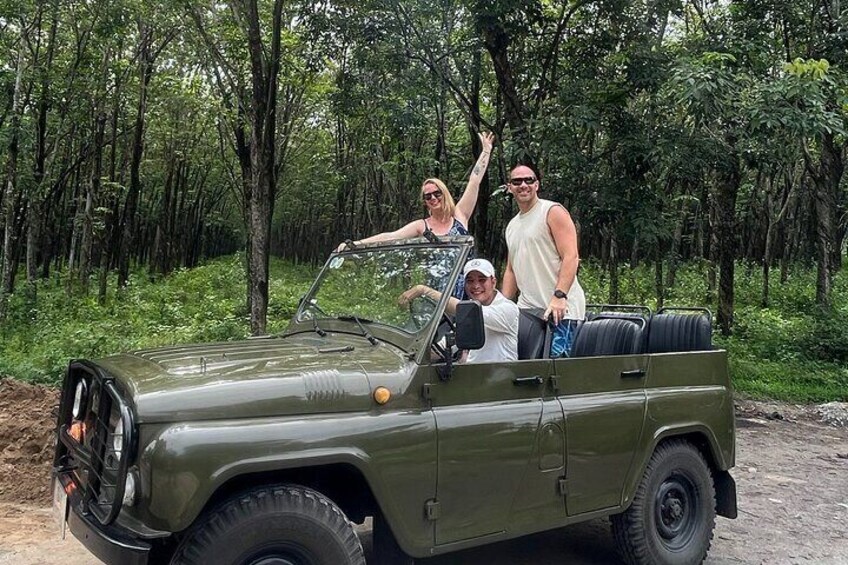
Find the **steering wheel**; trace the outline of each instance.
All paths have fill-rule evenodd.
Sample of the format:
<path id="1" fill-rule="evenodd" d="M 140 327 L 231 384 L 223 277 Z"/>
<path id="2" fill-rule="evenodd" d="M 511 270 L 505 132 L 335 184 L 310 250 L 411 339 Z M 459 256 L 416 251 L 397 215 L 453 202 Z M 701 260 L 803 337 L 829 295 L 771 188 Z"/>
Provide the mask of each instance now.
<path id="1" fill-rule="evenodd" d="M 438 303 L 429 296 L 425 295 L 421 295 L 409 301 L 408 306 L 410 319 L 416 331 L 424 327 L 430 320 L 436 308 Z"/>

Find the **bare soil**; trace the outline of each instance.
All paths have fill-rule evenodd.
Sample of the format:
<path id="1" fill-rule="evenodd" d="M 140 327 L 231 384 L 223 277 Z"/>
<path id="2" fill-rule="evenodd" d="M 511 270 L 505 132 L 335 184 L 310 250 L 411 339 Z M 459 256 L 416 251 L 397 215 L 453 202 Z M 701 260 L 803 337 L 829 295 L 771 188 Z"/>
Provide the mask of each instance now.
<path id="1" fill-rule="evenodd" d="M 740 400 L 737 404 L 737 467 L 732 471 L 738 486 L 739 518 L 733 521 L 718 517 L 715 535 L 707 563 L 712 565 L 751 564 L 848 564 L 848 412 L 845 405 L 808 406 Z M 55 421 L 53 409 L 58 402 L 58 390 L 0 378 L 0 565 L 80 565 L 98 563 L 71 535 L 62 541 L 50 510 L 50 472 Z M 504 565 L 553 565 L 567 562 L 590 565 L 618 563 L 607 521 L 598 520 L 563 529 L 421 562 L 427 565 L 469 564 Z M 370 550 L 370 533 L 367 527 L 359 528 L 367 554 Z"/>

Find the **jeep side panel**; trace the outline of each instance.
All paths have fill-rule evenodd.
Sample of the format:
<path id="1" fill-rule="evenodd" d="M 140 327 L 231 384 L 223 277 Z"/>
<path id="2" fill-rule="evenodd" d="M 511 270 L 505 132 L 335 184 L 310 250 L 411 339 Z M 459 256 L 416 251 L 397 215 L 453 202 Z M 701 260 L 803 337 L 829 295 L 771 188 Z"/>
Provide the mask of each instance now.
<path id="1" fill-rule="evenodd" d="M 725 471 L 735 465 L 735 423 L 732 390 L 727 369 L 727 352 L 723 350 L 712 351 L 656 354 L 650 355 L 650 364 L 646 381 L 647 409 L 644 434 L 636 452 L 638 457 L 629 474 L 622 498 L 623 506 L 629 505 L 642 474 L 657 444 L 666 438 L 687 435 L 706 450 L 705 457 L 714 464 L 717 470 Z"/>
<path id="2" fill-rule="evenodd" d="M 639 448 L 646 408 L 645 375 L 648 365 L 648 355 L 622 355 L 618 356 L 561 359 L 554 362 L 558 387 L 558 396 L 565 413 L 567 444 L 566 469 L 566 503 L 569 517 L 618 506 L 621 501 L 621 491 Z"/>
<path id="3" fill-rule="evenodd" d="M 487 536 L 552 527 L 565 518 L 563 502 L 557 488 L 558 479 L 562 476 L 564 450 L 561 408 L 554 398 L 543 398 L 552 368 L 551 361 L 529 361 L 456 365 L 449 382 L 440 382 L 433 369 L 432 405 L 438 429 L 438 492 L 439 517 L 436 521 L 436 545 L 441 546 Z"/>

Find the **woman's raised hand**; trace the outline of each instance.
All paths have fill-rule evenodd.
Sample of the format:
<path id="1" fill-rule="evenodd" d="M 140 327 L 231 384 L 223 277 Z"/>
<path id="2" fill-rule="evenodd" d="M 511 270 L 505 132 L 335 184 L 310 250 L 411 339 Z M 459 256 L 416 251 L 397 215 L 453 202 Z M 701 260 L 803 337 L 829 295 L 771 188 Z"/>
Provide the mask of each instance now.
<path id="1" fill-rule="evenodd" d="M 478 134 L 482 145 L 482 150 L 490 153 L 492 149 L 495 138 L 494 133 L 490 132 L 484 133 L 482 132 Z"/>

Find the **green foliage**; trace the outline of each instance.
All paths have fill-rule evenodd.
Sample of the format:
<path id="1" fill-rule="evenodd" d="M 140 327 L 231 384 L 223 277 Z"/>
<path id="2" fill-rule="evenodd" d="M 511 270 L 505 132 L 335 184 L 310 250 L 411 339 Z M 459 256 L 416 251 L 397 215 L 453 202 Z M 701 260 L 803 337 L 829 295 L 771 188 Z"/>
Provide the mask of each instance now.
<path id="1" fill-rule="evenodd" d="M 173 344 L 241 339 L 249 334 L 249 317 L 247 312 L 243 257 L 237 255 L 216 260 L 195 269 L 177 271 L 156 283 L 151 282 L 140 272 L 134 273 L 126 290 L 118 295 L 111 295 L 102 306 L 92 297 L 67 298 L 63 280 L 57 279 L 42 283 L 39 289 L 36 307 L 27 308 L 23 293 L 13 294 L 10 318 L 0 332 L 0 372 L 33 382 L 59 383 L 69 360 L 78 357 L 99 357 L 125 351 Z M 313 276 L 312 269 L 279 262 L 272 262 L 269 314 L 269 331 L 280 331 L 286 327 L 297 306 L 299 297 L 305 293 Z"/>
<path id="2" fill-rule="evenodd" d="M 110 295 L 106 303 L 100 306 L 94 298 L 67 298 L 63 280 L 56 278 L 39 286 L 36 306 L 28 308 L 22 292 L 13 295 L 11 317 L 0 333 L 0 373 L 36 382 L 58 383 L 70 358 L 97 357 L 124 351 L 173 344 L 246 338 L 249 328 L 245 296 L 244 257 L 237 255 L 216 260 L 191 270 L 180 270 L 153 284 L 141 272 L 132 275 L 129 286 L 121 296 Z M 716 345 L 729 350 L 732 379 L 737 390 L 748 395 L 795 401 L 848 400 L 848 269 L 843 270 L 834 281 L 836 307 L 827 315 L 815 307 L 814 271 L 800 266 L 789 271 L 787 282 L 781 284 L 776 272 L 771 282 L 771 308 L 760 308 L 761 271 L 742 265 L 737 269 L 735 333 L 730 338 L 714 337 Z M 316 273 L 315 267 L 272 261 L 268 332 L 275 333 L 284 330 Z M 666 290 L 665 305 L 704 306 L 716 310 L 706 283 L 708 264 L 691 262 L 680 267 L 673 287 Z M 656 310 L 655 272 L 652 263 L 635 267 L 619 266 L 620 303 L 644 304 Z M 602 303 L 609 294 L 609 273 L 596 263 L 586 261 L 581 266 L 580 279 L 590 303 Z M 410 280 L 389 291 L 394 296 L 418 280 Z M 338 287 L 329 294 L 346 292 Z M 354 313 L 368 317 L 368 310 Z"/>
<path id="3" fill-rule="evenodd" d="M 801 334 L 800 345 L 801 350 L 806 352 L 806 357 L 827 362 L 833 362 L 848 365 L 848 314 L 843 310 L 823 313 L 813 321 L 810 331 Z"/>
<path id="4" fill-rule="evenodd" d="M 531 155 L 543 171 L 542 196 L 565 203 L 581 228 L 582 279 L 592 302 L 605 302 L 610 293 L 608 273 L 595 262 L 615 247 L 616 259 L 651 260 L 668 257 L 689 261 L 665 293 L 666 304 L 704 304 L 715 310 L 715 289 L 707 288 L 709 243 L 716 225 L 716 180 L 728 164 L 742 163 L 736 207 L 737 258 L 761 260 L 771 230 L 771 261 L 815 258 L 817 178 L 836 179 L 831 204 L 842 225 L 848 197 L 841 165 L 824 151 L 826 139 L 843 151 L 848 123 L 848 38 L 826 2 L 706 2 L 603 0 L 596 2 L 436 2 L 284 2 L 277 115 L 276 196 L 270 245 L 275 254 L 318 263 L 341 241 L 395 228 L 425 213 L 417 191 L 423 178 L 439 175 L 459 198 L 471 163 L 475 128 L 492 129 L 499 136 L 485 188 L 471 226 L 482 252 L 497 262 L 505 258 L 502 231 L 514 211 L 499 185 L 515 159 Z M 2 200 L 29 230 L 28 206 L 39 219 L 38 273 L 46 273 L 84 256 L 95 266 L 112 247 L 111 231 L 126 211 L 136 111 L 143 90 L 147 95 L 140 197 L 133 220 L 138 235 L 130 256 L 152 261 L 155 274 L 238 249 L 246 240 L 243 180 L 234 137 L 249 117 L 251 62 L 236 3 L 153 3 L 131 0 L 52 3 L 0 0 L 0 162 L 8 165 L 11 136 L 19 135 L 16 181 Z M 31 379 L 55 380 L 70 355 L 90 356 L 163 343 L 236 338 L 246 334 L 247 310 L 241 260 L 227 259 L 190 271 L 179 271 L 153 286 L 139 270 L 122 296 L 100 305 L 89 299 L 65 299 L 64 278 L 37 283 L 38 301 L 31 305 L 20 292 L 12 296 L 9 317 L 0 331 L 0 370 Z M 807 394 L 779 383 L 813 372 L 826 382 L 839 384 L 845 359 L 845 276 L 835 279 L 833 312 L 819 314 L 812 270 L 794 270 L 785 285 L 772 276 L 770 309 L 761 309 L 760 267 L 741 265 L 736 275 L 735 335 L 721 342 L 731 350 L 735 382 L 744 391 L 807 399 Z M 278 263 L 272 267 L 268 331 L 285 328 L 313 269 Z M 618 266 L 621 301 L 656 305 L 654 266 Z M 144 29 L 161 48 L 151 82 L 142 90 L 138 53 Z M 14 120 L 11 109 L 19 61 L 25 103 Z M 260 1 L 263 41 L 267 44 L 273 3 Z M 24 262 L 28 233 L 20 232 L 12 255 Z M 821 399 L 845 393 L 809 381 Z M 509 44 L 497 61 L 488 47 Z M 518 143 L 519 126 L 528 128 L 527 143 Z M 82 215 L 91 186 L 91 217 Z M 102 159 L 99 184 L 89 178 Z M 35 178 L 40 156 L 45 178 Z M 515 100 L 504 88 L 514 84 Z"/>
<path id="5" fill-rule="evenodd" d="M 727 339 L 714 331 L 714 344 L 729 351 L 731 375 L 736 390 L 751 396 L 801 402 L 819 402 L 848 399 L 848 293 L 844 292 L 848 283 L 848 269 L 843 269 L 834 280 L 834 310 L 823 313 L 815 304 L 815 274 L 812 268 L 798 266 L 790 270 L 786 283 L 780 283 L 779 272 L 773 272 L 770 281 L 771 308 L 761 308 L 762 273 L 752 265 L 738 265 L 736 273 L 735 289 L 736 301 L 734 334 Z M 677 274 L 675 285 L 666 290 L 665 306 L 704 306 L 715 312 L 716 303 L 707 286 L 707 264 L 693 262 L 681 267 Z M 620 302 L 628 304 L 644 304 L 656 309 L 654 265 L 643 265 L 633 269 L 619 266 Z M 609 293 L 609 274 L 597 264 L 585 262 L 581 265 L 580 280 L 590 303 L 604 303 Z"/>

